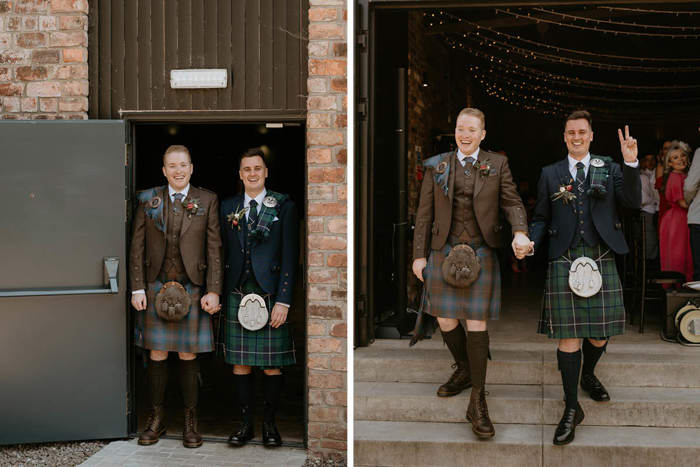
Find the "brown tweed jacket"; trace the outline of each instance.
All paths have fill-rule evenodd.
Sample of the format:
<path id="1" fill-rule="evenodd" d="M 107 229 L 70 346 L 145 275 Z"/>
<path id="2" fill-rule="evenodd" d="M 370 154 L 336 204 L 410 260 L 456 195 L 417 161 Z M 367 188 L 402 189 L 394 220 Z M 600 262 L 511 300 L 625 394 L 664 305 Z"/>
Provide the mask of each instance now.
<path id="1" fill-rule="evenodd" d="M 195 215 L 184 215 L 180 232 L 180 251 L 189 281 L 198 286 L 206 285 L 206 291 L 221 295 L 223 284 L 223 273 L 221 265 L 222 249 L 218 200 L 216 194 L 210 191 L 190 186 L 187 199 L 197 199 L 198 208 Z M 139 205 L 135 211 L 129 260 L 130 284 L 131 290 L 146 289 L 146 282 L 154 282 L 161 270 L 165 254 L 165 233 L 158 227 L 167 225 L 167 215 L 171 204 L 167 186 L 144 191 L 139 194 Z M 161 199 L 162 210 L 148 210 L 155 204 L 150 201 L 157 196 Z"/>
<path id="2" fill-rule="evenodd" d="M 451 227 L 455 168 L 462 169 L 457 157 L 457 151 L 451 151 L 431 158 L 425 161 L 425 172 L 420 195 L 415 227 L 413 253 L 414 260 L 420 258 L 428 258 L 428 247 L 438 251 L 445 245 Z M 499 154 L 480 150 L 478 157 L 480 162 L 487 163 L 490 167 L 488 175 L 482 174 L 478 167 L 474 169 L 476 177 L 474 191 L 474 211 L 478 226 L 487 245 L 494 248 L 500 247 L 500 233 L 502 226 L 499 222 L 499 210 L 502 210 L 507 220 L 511 224 L 512 232 L 520 231 L 527 232 L 527 221 L 525 209 L 512 178 L 507 158 Z M 447 194 L 443 191 L 446 182 Z"/>

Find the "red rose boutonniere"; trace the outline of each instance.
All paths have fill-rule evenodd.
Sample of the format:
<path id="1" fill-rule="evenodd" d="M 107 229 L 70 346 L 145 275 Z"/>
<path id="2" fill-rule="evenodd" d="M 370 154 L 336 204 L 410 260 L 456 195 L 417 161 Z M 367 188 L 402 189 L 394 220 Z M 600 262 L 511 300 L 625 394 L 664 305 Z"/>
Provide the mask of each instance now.
<path id="1" fill-rule="evenodd" d="M 554 201 L 562 199 L 563 203 L 567 204 L 571 201 L 575 200 L 576 196 L 573 192 L 573 180 L 571 180 L 570 183 L 560 185 L 559 190 L 551 195 L 551 199 Z"/>
<path id="2" fill-rule="evenodd" d="M 227 221 L 231 223 L 232 228 L 236 228 L 240 231 L 240 223 L 242 218 L 246 212 L 248 208 L 244 207 L 238 211 L 227 214 Z"/>
<path id="3" fill-rule="evenodd" d="M 475 169 L 477 169 L 482 176 L 488 176 L 490 173 L 491 167 L 488 160 L 484 161 L 476 160 L 473 165 Z"/>
<path id="4" fill-rule="evenodd" d="M 187 213 L 188 217 L 190 217 L 197 214 L 199 207 L 198 201 L 197 199 L 188 197 L 182 203 L 184 208 Z"/>

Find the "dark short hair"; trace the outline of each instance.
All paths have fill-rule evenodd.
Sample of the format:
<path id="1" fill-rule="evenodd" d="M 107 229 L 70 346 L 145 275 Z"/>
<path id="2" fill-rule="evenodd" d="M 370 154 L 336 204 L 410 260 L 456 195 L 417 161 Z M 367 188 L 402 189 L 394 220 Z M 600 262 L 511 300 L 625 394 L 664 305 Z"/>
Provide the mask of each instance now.
<path id="1" fill-rule="evenodd" d="M 588 123 L 590 128 L 592 129 L 592 118 L 589 112 L 585 110 L 575 110 L 568 115 L 565 121 L 565 128 L 567 122 L 573 120 L 585 119 Z"/>
<path id="2" fill-rule="evenodd" d="M 256 148 L 251 148 L 246 151 L 240 156 L 239 161 L 239 169 L 241 164 L 241 163 L 244 158 L 253 157 L 259 156 L 262 160 L 265 167 L 267 167 L 267 162 L 265 154 L 261 147 L 254 147 Z"/>
<path id="3" fill-rule="evenodd" d="M 187 154 L 189 160 L 192 161 L 190 152 L 189 151 L 186 146 L 182 145 L 170 145 L 166 150 L 163 155 L 162 160 L 163 160 L 163 164 L 165 167 L 165 160 L 167 155 L 174 152 L 182 152 L 186 154 Z"/>

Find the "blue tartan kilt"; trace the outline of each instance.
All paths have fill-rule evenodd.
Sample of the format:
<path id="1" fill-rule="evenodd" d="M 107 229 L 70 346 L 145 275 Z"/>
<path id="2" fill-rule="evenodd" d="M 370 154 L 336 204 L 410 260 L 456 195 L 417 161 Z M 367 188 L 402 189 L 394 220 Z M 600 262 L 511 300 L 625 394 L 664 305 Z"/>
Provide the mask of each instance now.
<path id="1" fill-rule="evenodd" d="M 424 285 L 421 307 L 422 311 L 436 317 L 458 319 L 479 320 L 498 319 L 501 303 L 501 290 L 500 267 L 495 250 L 484 244 L 474 249 L 481 267 L 478 279 L 467 288 L 456 288 L 444 281 L 442 274 L 442 264 L 453 247 L 448 242 L 441 250 L 431 250 L 426 267 L 423 271 Z"/>
<path id="2" fill-rule="evenodd" d="M 274 297 L 266 294 L 254 280 L 248 280 L 241 288 L 228 295 L 224 325 L 224 356 L 227 363 L 231 364 L 255 366 L 264 369 L 272 369 L 295 364 L 295 348 L 288 321 L 277 328 L 271 327 L 269 323 L 264 327 L 256 331 L 247 330 L 240 323 L 237 318 L 239 306 L 243 296 L 249 293 L 256 293 L 265 298 L 270 313 L 275 303 Z"/>
<path id="3" fill-rule="evenodd" d="M 622 289 L 613 252 L 604 245 L 588 246 L 582 240 L 578 246 L 571 248 L 561 257 L 549 261 L 542 305 L 542 311 L 538 324 L 538 333 L 545 334 L 552 338 L 602 338 L 624 333 L 625 315 Z M 602 278 L 602 288 L 597 294 L 587 298 L 581 297 L 572 292 L 568 283 L 569 269 L 572 261 L 581 256 L 586 256 L 597 262 Z"/>
<path id="4" fill-rule="evenodd" d="M 211 316 L 200 308 L 201 289 L 188 281 L 179 281 L 189 294 L 191 301 L 190 311 L 181 321 L 167 321 L 160 318 L 157 314 L 155 308 L 155 298 L 165 282 L 159 279 L 148 283 L 146 292 L 147 300 L 147 309 L 143 311 L 135 310 L 134 342 L 136 346 L 146 349 L 192 353 L 210 352 L 214 350 Z"/>

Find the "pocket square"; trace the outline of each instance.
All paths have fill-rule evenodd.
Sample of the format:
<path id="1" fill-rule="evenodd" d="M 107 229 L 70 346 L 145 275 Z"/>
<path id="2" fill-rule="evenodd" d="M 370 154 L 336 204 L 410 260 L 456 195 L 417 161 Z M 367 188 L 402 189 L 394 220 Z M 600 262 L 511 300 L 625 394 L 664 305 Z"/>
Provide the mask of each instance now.
<path id="1" fill-rule="evenodd" d="M 275 222 L 279 220 L 279 218 L 278 217 L 274 217 L 273 221 L 271 222 Z"/>

